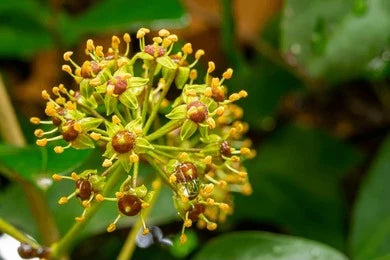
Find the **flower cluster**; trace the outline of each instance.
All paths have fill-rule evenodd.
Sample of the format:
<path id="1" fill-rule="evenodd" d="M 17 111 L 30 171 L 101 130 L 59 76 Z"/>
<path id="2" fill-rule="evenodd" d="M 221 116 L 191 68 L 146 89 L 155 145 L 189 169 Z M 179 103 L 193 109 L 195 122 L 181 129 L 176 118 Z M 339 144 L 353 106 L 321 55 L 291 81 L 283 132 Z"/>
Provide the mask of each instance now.
<path id="1" fill-rule="evenodd" d="M 59 198 L 59 204 L 63 204 L 73 197 L 78 198 L 84 210 L 81 216 L 75 217 L 76 221 L 84 221 L 88 211 L 93 205 L 107 201 L 117 203 L 118 216 L 107 228 L 108 233 L 114 231 L 119 218 L 126 216 L 139 216 L 143 224 L 143 235 L 149 232 L 142 215 L 143 210 L 149 207 L 159 186 L 156 180 L 149 188 L 138 179 L 139 163 L 146 163 L 155 168 L 157 174 L 156 178 L 164 181 L 173 190 L 173 202 L 183 222 L 181 242 L 186 242 L 185 230 L 196 221 L 199 228 L 205 227 L 209 230 L 216 230 L 218 222 L 222 222 L 234 210 L 231 192 L 252 193 L 246 170 L 242 163 L 244 159 L 253 157 L 255 152 L 249 148 L 252 143 L 243 137 L 249 126 L 240 121 L 243 111 L 234 102 L 248 95 L 244 90 L 229 95 L 224 82 L 232 77 L 233 69 L 228 69 L 219 77 L 214 77 L 215 64 L 210 60 L 205 77 L 197 82 L 198 72 L 194 67 L 204 53 L 203 49 L 194 52 L 190 43 L 184 44 L 179 52 L 173 54 L 173 47 L 178 40 L 177 36 L 164 29 L 160 30 L 152 43 L 146 44 L 146 36 L 150 31 L 142 27 L 135 36 L 139 41 L 139 52 L 129 56 L 131 39 L 129 34 L 124 34 L 123 39 L 126 45 L 124 53 L 120 51 L 120 39 L 116 36 L 112 37 L 111 47 L 106 50 L 101 46 L 95 46 L 93 40 L 88 40 L 85 51 L 89 58 L 80 65 L 72 59 L 72 52 L 66 52 L 63 57 L 68 64 L 62 66 L 62 70 L 68 73 L 76 81 L 77 89 L 70 89 L 61 84 L 52 88 L 52 95 L 43 90 L 42 96 L 46 101 L 45 113 L 50 119 L 45 121 L 35 117 L 30 118 L 33 124 L 51 125 L 51 130 L 36 129 L 37 145 L 45 146 L 50 142 L 61 144 L 54 147 L 56 153 L 63 153 L 67 148 L 90 149 L 96 146 L 104 148 L 102 166 L 106 168 L 102 173 L 90 168 L 78 174 L 74 172 L 69 176 L 54 174 L 53 179 L 57 181 L 67 179 L 75 182 L 75 190 L 68 196 Z M 120 171 L 124 180 L 118 191 L 109 196 L 110 189 L 106 187 L 113 173 Z M 170 98 L 174 93 L 180 93 L 175 99 Z"/>

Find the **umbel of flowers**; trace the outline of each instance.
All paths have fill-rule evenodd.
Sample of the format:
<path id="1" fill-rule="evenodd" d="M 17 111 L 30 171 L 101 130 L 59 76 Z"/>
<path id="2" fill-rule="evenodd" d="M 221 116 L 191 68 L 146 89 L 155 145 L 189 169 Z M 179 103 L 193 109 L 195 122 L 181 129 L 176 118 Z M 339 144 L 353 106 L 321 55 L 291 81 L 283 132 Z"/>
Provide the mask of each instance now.
<path id="1" fill-rule="evenodd" d="M 205 77 L 199 79 L 195 66 L 204 54 L 203 50 L 194 51 L 190 43 L 184 44 L 179 52 L 171 53 L 179 37 L 162 28 L 148 45 L 145 38 L 149 30 L 141 27 L 137 33 L 140 51 L 130 56 L 130 37 L 127 33 L 122 37 L 126 47 L 120 52 L 120 39 L 116 36 L 112 37 L 111 47 L 105 49 L 101 46 L 95 46 L 93 40 L 88 40 L 85 49 L 88 59 L 80 64 L 72 59 L 72 52 L 66 52 L 63 57 L 68 64 L 62 66 L 62 70 L 74 78 L 77 88 L 70 89 L 61 84 L 52 88 L 51 94 L 44 90 L 41 95 L 46 102 L 45 114 L 50 118 L 43 120 L 36 117 L 30 118 L 33 124 L 49 125 L 50 130 L 35 129 L 36 145 L 45 146 L 50 142 L 57 143 L 53 150 L 59 154 L 70 148 L 79 149 L 92 149 L 97 146 L 103 147 L 102 166 L 106 168 L 102 173 L 94 169 L 88 169 L 78 174 L 74 172 L 67 176 L 54 174 L 53 179 L 57 181 L 64 179 L 75 182 L 75 189 L 67 196 L 59 198 L 58 204 L 65 204 L 72 198 L 79 200 L 83 210 L 80 216 L 75 216 L 76 221 L 84 221 L 86 214 L 93 204 L 109 201 L 117 204 L 118 214 L 115 220 L 108 224 L 107 231 L 113 232 L 120 217 L 139 216 L 143 224 L 143 234 L 147 234 L 149 230 L 143 218 L 143 210 L 148 208 L 158 185 L 145 186 L 138 178 L 140 163 L 150 164 L 156 171 L 156 178 L 160 178 L 172 189 L 174 206 L 184 222 L 180 239 L 183 244 L 186 240 L 185 229 L 197 222 L 197 227 L 215 231 L 218 222 L 222 222 L 233 210 L 232 191 L 250 195 L 251 189 L 242 161 L 255 155 L 250 148 L 251 142 L 243 136 L 249 127 L 240 120 L 244 111 L 233 102 L 247 96 L 247 92 L 229 93 L 224 83 L 232 77 L 233 69 L 227 69 L 220 77 L 213 75 L 215 64 L 210 60 Z M 101 194 L 113 171 L 121 171 L 123 184 L 111 195 Z M 176 98 L 167 98 L 177 93 Z"/>

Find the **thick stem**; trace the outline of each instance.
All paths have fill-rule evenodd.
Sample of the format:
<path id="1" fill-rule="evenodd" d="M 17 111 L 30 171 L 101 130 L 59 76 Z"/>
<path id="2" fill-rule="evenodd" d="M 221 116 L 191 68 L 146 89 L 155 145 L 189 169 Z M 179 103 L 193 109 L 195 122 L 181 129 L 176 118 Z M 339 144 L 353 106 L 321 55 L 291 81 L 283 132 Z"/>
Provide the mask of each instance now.
<path id="1" fill-rule="evenodd" d="M 152 141 L 162 136 L 163 136 L 177 128 L 181 126 L 183 122 L 183 120 L 171 120 L 160 128 L 151 134 L 145 137 L 148 141 Z"/>
<path id="2" fill-rule="evenodd" d="M 82 222 L 76 222 L 73 226 L 65 235 L 61 240 L 51 246 L 52 252 L 52 257 L 57 258 L 64 254 L 73 244 L 76 238 L 89 221 L 94 215 L 101 205 L 101 203 L 95 203 L 87 211 Z M 119 181 L 122 176 L 122 168 L 120 167 L 115 170 L 106 183 L 102 192 L 102 196 L 106 196 L 108 192 L 110 192 Z"/>
<path id="3" fill-rule="evenodd" d="M 44 244 L 48 245 L 57 240 L 59 236 L 59 233 L 55 222 L 52 213 L 49 208 L 46 200 L 42 192 L 32 184 L 19 177 L 18 173 L 14 173 L 15 177 L 13 179 L 17 181 L 22 187 L 40 233 Z M 22 146 L 27 145 L 18 122 L 16 115 L 6 91 L 1 75 L 0 76 L 0 132 L 5 141 L 16 146 Z"/>
<path id="4" fill-rule="evenodd" d="M 135 240 L 137 235 L 139 231 L 142 227 L 142 222 L 141 218 L 138 218 L 137 222 L 135 223 L 130 232 L 117 258 L 119 260 L 126 260 L 131 259 L 132 256 L 135 250 L 136 245 Z M 159 177 L 153 184 L 156 188 L 154 189 L 155 193 L 151 201 L 150 200 L 150 205 L 147 209 L 143 210 L 143 216 L 145 221 L 149 216 L 157 200 L 157 198 L 161 190 L 161 180 Z"/>
<path id="5" fill-rule="evenodd" d="M 37 249 L 41 246 L 38 243 L 31 239 L 21 232 L 15 227 L 9 223 L 4 220 L 5 219 L 0 218 L 0 232 L 3 232 L 11 236 L 22 243 L 26 243 L 32 246 L 33 248 Z"/>

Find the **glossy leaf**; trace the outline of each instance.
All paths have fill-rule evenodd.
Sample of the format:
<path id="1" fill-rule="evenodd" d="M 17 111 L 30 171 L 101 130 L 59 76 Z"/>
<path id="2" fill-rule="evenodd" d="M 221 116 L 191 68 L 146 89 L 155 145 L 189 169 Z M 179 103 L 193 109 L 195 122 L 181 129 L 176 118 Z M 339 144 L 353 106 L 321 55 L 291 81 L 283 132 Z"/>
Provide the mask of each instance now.
<path id="1" fill-rule="evenodd" d="M 199 260 L 204 259 L 213 260 L 217 260 L 221 259 L 228 260 L 238 259 L 243 260 L 331 260 L 347 260 L 347 258 L 339 252 L 332 248 L 323 244 L 317 242 L 295 237 L 262 232 L 239 232 L 222 235 L 212 240 L 192 259 Z"/>
<path id="2" fill-rule="evenodd" d="M 355 207 L 352 225 L 351 240 L 351 253 L 354 259 L 360 260 L 373 259 L 389 254 L 390 250 L 390 206 L 389 202 L 390 192 L 388 185 L 390 181 L 390 138 L 389 136 L 382 145 L 362 184 Z"/>
<path id="3" fill-rule="evenodd" d="M 282 49 L 291 59 L 303 65 L 310 75 L 317 78 L 324 78 L 333 82 L 349 80 L 361 76 L 374 58 L 384 52 L 390 38 L 390 2 L 386 0 L 380 0 L 364 1 L 364 6 L 360 7 L 355 4 L 359 1 L 349 0 L 342 1 L 334 0 L 325 1 L 319 0 L 288 0 L 285 6 L 282 27 Z"/>
<path id="4" fill-rule="evenodd" d="M 340 187 L 341 178 L 349 171 L 356 167 L 362 158 L 361 154 L 354 148 L 319 131 L 293 126 L 288 126 L 281 129 L 265 140 L 258 152 L 258 157 L 250 161 L 246 164 L 253 188 L 253 193 L 250 197 L 240 196 L 236 198 L 234 218 L 249 219 L 256 221 L 269 223 L 287 230 L 292 234 L 301 236 L 327 243 L 337 248 L 344 248 L 346 210 Z"/>

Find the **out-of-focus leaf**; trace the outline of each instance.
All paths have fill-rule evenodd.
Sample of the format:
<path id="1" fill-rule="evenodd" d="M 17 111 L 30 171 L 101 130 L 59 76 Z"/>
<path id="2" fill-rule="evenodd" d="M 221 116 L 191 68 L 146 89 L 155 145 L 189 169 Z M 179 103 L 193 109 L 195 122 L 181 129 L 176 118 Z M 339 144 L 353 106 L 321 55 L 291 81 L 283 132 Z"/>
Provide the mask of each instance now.
<path id="1" fill-rule="evenodd" d="M 90 150 L 78 150 L 70 149 L 61 154 L 57 154 L 49 147 L 42 148 L 35 146 L 18 147 L 10 145 L 1 144 L 0 147 L 0 164 L 17 173 L 25 179 L 35 184 L 37 184 L 38 179 L 45 175 L 56 173 L 68 172 L 80 166 L 92 151 Z"/>
<path id="2" fill-rule="evenodd" d="M 390 42 L 390 2 L 386 0 L 361 1 L 351 0 L 340 1 L 336 0 L 323 1 L 319 0 L 288 0 L 285 6 L 282 27 L 282 50 L 287 53 L 290 59 L 295 59 L 299 64 L 303 64 L 309 74 L 315 77 L 324 78 L 332 82 L 348 80 L 361 76 L 373 59 L 382 52 Z M 358 6 L 356 2 L 362 3 Z"/>
<path id="3" fill-rule="evenodd" d="M 245 260 L 331 260 L 346 260 L 347 258 L 339 252 L 332 248 L 317 242 L 295 237 L 262 232 L 238 232 L 220 236 L 210 241 L 193 259 L 200 259 L 217 260 L 221 259 L 230 260 L 236 259 Z"/>
<path id="4" fill-rule="evenodd" d="M 49 14 L 47 5 L 42 2 L 31 0 L 24 0 L 20 1 L 1 1 L 0 6 L 0 19 L 1 23 L 0 28 L 0 53 L 0 57 L 12 57 L 25 58 L 34 54 L 38 51 L 50 47 L 53 43 L 49 32 L 46 25 L 48 22 L 48 16 Z"/>
<path id="5" fill-rule="evenodd" d="M 185 244 L 180 243 L 180 234 L 176 235 L 173 240 L 173 244 L 170 248 L 170 253 L 177 258 L 183 258 L 189 255 L 197 247 L 199 242 L 198 241 L 197 234 L 193 231 L 190 230 L 186 232 L 187 240 Z"/>
<path id="6" fill-rule="evenodd" d="M 293 234 L 324 242 L 338 248 L 344 248 L 345 234 L 345 224 L 346 212 L 343 198 L 340 189 L 340 181 L 343 176 L 360 162 L 362 158 L 361 154 L 354 148 L 335 139 L 319 131 L 301 128 L 296 126 L 287 126 L 277 131 L 265 141 L 258 151 L 258 157 L 247 162 L 247 167 L 254 192 L 250 197 L 237 196 L 234 218 L 249 219 L 277 225 Z"/>
<path id="7" fill-rule="evenodd" d="M 71 44 L 77 42 L 81 35 L 93 33 L 102 33 L 111 31 L 128 30 L 135 29 L 139 26 L 145 27 L 146 26 L 160 27 L 165 25 L 184 24 L 186 20 L 184 8 L 179 0 L 167 0 L 163 1 L 155 0 L 150 0 L 146 2 L 134 0 L 102 0 L 93 5 L 79 16 L 73 16 L 65 14 L 61 15 L 60 30 L 62 35 L 67 44 Z"/>
<path id="8" fill-rule="evenodd" d="M 390 253 L 390 206 L 389 202 L 390 192 L 388 185 L 390 182 L 390 137 L 388 137 L 383 144 L 378 153 L 374 162 L 369 170 L 367 178 L 364 181 L 357 200 L 353 218 L 351 238 L 351 254 L 353 258 L 358 260 L 373 259 Z"/>

